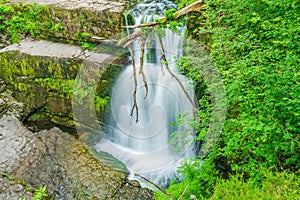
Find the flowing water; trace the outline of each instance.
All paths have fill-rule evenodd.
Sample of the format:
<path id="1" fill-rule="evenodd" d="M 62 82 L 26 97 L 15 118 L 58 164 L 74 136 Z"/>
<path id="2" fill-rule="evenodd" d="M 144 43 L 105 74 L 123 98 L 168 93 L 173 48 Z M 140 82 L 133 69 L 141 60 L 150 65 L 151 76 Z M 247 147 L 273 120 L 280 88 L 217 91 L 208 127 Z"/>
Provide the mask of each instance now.
<path id="1" fill-rule="evenodd" d="M 142 77 L 139 71 L 140 41 L 135 41 L 132 46 L 136 63 L 137 81 L 137 92 L 138 122 L 136 123 L 136 114 L 135 109 L 132 116 L 130 116 L 133 103 L 134 82 L 132 66 L 128 66 L 118 78 L 113 89 L 110 107 L 111 114 L 110 127 L 107 139 L 103 139 L 94 147 L 98 151 L 103 151 L 109 153 L 124 163 L 132 174 L 139 174 L 159 185 L 165 187 L 169 184 L 171 180 L 177 176 L 176 169 L 182 160 L 194 155 L 193 146 L 189 143 L 185 142 L 193 140 L 193 131 L 184 122 L 180 126 L 170 124 L 176 120 L 178 115 L 186 113 L 192 114 L 193 108 L 186 95 L 178 83 L 160 63 L 161 54 L 161 50 L 158 43 L 154 37 L 149 36 L 146 43 L 144 62 L 144 71 L 149 89 L 148 96 L 144 98 L 146 93 Z M 191 98 L 193 99 L 193 91 L 189 86 L 188 80 L 183 76 L 176 72 L 176 60 L 182 55 L 182 37 L 173 33 L 172 31 L 166 30 L 165 35 L 162 39 L 170 69 L 175 73 L 185 87 Z M 151 21 L 162 17 L 164 10 L 177 7 L 172 1 L 163 0 L 140 3 L 129 13 L 135 17 L 135 24 L 139 24 Z M 176 137 L 171 134 L 175 132 L 179 132 Z M 168 141 L 173 140 L 174 146 Z"/>

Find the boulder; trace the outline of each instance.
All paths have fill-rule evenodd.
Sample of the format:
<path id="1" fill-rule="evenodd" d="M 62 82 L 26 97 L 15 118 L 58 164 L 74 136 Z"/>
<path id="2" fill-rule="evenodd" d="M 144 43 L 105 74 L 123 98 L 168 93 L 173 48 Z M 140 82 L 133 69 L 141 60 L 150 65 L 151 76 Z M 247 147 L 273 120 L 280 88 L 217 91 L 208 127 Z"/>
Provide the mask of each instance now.
<path id="1" fill-rule="evenodd" d="M 109 155 L 104 156 L 95 155 L 95 151 L 88 147 L 74 137 L 56 128 L 49 130 L 45 130 L 35 133 L 28 130 L 19 120 L 20 113 L 23 109 L 13 110 L 13 105 L 3 99 L 4 96 L 14 102 L 16 102 L 9 94 L 7 90 L 0 97 L 1 102 L 0 109 L 4 109 L 11 110 L 0 116 L 0 193 L 0 199 L 18 199 L 22 197 L 31 198 L 33 190 L 26 191 L 26 188 L 36 188 L 46 185 L 49 196 L 55 199 L 152 199 L 152 193 L 150 190 L 143 188 L 135 181 L 130 181 L 127 179 L 128 171 L 126 167 Z"/>

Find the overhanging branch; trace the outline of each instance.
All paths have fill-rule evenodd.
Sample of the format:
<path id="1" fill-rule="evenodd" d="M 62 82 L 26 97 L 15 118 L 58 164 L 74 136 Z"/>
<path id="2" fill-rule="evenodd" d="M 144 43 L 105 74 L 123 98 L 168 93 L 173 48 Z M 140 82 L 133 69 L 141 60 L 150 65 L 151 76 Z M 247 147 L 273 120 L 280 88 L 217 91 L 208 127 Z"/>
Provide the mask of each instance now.
<path id="1" fill-rule="evenodd" d="M 173 16 L 174 19 L 177 19 L 181 17 L 186 15 L 191 12 L 200 12 L 204 4 L 204 0 L 199 0 L 183 8 L 176 12 L 175 13 Z M 123 26 L 124 28 L 128 28 L 132 29 L 136 28 L 149 27 L 160 25 L 160 23 L 163 23 L 168 21 L 167 18 L 162 18 L 155 22 L 149 22 L 144 24 L 140 24 L 129 26 Z"/>

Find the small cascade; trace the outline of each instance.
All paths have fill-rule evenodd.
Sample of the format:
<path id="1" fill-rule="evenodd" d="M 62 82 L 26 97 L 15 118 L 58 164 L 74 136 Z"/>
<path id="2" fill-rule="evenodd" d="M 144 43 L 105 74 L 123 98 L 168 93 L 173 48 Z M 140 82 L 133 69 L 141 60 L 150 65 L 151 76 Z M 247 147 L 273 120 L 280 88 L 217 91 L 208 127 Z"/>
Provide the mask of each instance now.
<path id="1" fill-rule="evenodd" d="M 109 153 L 124 163 L 132 174 L 138 174 L 143 176 L 162 187 L 166 187 L 177 174 L 176 169 L 182 160 L 194 155 L 192 143 L 193 139 L 193 131 L 185 123 L 180 126 L 170 124 L 175 121 L 178 115 L 188 113 L 192 116 L 193 107 L 179 84 L 160 63 L 161 54 L 161 50 L 155 37 L 148 36 L 146 43 L 144 61 L 144 71 L 149 89 L 148 96 L 144 98 L 146 93 L 142 76 L 139 74 L 140 42 L 135 40 L 132 47 L 136 63 L 137 80 L 138 84 L 137 93 L 138 116 L 133 112 L 133 116 L 130 116 L 133 103 L 134 82 L 133 73 L 133 67 L 129 66 L 124 70 L 118 78 L 113 89 L 110 108 L 111 114 L 111 119 L 107 139 L 103 139 L 94 147 L 98 151 L 103 151 Z M 182 54 L 182 37 L 173 33 L 172 31 L 166 30 L 165 35 L 162 39 L 170 69 L 179 79 L 193 100 L 194 94 L 185 77 L 176 72 L 176 61 Z M 162 0 L 140 3 L 129 13 L 135 17 L 135 23 L 138 24 L 149 22 L 162 17 L 164 10 L 177 7 L 172 1 Z M 179 132 L 175 140 L 171 134 L 175 132 Z M 170 139 L 176 142 L 177 146 L 170 144 Z M 137 116 L 139 121 L 136 123 Z M 186 144 L 188 140 L 190 143 Z"/>

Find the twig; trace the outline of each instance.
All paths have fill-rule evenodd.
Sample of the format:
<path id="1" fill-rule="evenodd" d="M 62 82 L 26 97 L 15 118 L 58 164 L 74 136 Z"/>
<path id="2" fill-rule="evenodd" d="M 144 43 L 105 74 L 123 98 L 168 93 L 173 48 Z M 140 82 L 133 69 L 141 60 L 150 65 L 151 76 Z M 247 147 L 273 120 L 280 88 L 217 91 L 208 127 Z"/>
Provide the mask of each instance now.
<path id="1" fill-rule="evenodd" d="M 174 199 L 173 198 L 172 194 L 165 191 L 156 184 L 144 177 L 138 174 L 134 174 L 134 176 L 137 176 L 148 182 L 154 186 L 166 195 L 168 195 L 170 198 L 170 200 Z"/>
<path id="2" fill-rule="evenodd" d="M 133 69 L 134 85 L 134 94 L 133 92 L 134 103 L 132 107 L 130 116 L 134 115 L 133 114 L 134 108 L 136 111 L 136 124 L 138 121 L 138 108 L 136 96 L 137 90 L 137 84 L 136 69 L 135 63 L 134 56 L 133 52 L 130 46 L 128 46 L 128 49 L 130 53 L 132 60 Z"/>
<path id="3" fill-rule="evenodd" d="M 147 38 L 147 37 L 145 34 L 141 39 L 141 46 L 140 61 L 140 65 L 139 74 L 143 75 L 142 76 L 142 77 L 144 84 L 146 92 L 145 97 L 144 95 L 144 100 L 147 97 L 148 93 L 148 86 L 145 74 L 143 70 L 144 62 L 144 57 L 145 45 Z"/>
<path id="4" fill-rule="evenodd" d="M 124 28 L 128 28 L 132 29 L 144 27 L 147 27 L 159 25 L 159 22 L 155 21 L 156 22 L 149 22 L 144 24 L 140 24 L 128 26 L 121 26 Z"/>
<path id="5" fill-rule="evenodd" d="M 166 58 L 165 51 L 163 45 L 163 44 L 160 38 L 156 35 L 158 42 L 159 43 L 162 55 L 161 59 L 164 63 L 164 66 L 165 64 L 167 70 L 172 77 L 178 82 L 181 88 L 187 97 L 192 106 L 193 106 L 194 110 L 196 110 L 196 107 L 193 101 L 190 96 L 186 90 L 184 86 L 180 80 L 170 69 Z"/>
<path id="6" fill-rule="evenodd" d="M 189 186 L 190 185 L 187 185 L 182 193 L 178 199 L 178 200 L 182 200 L 181 199 L 184 195 Z"/>

